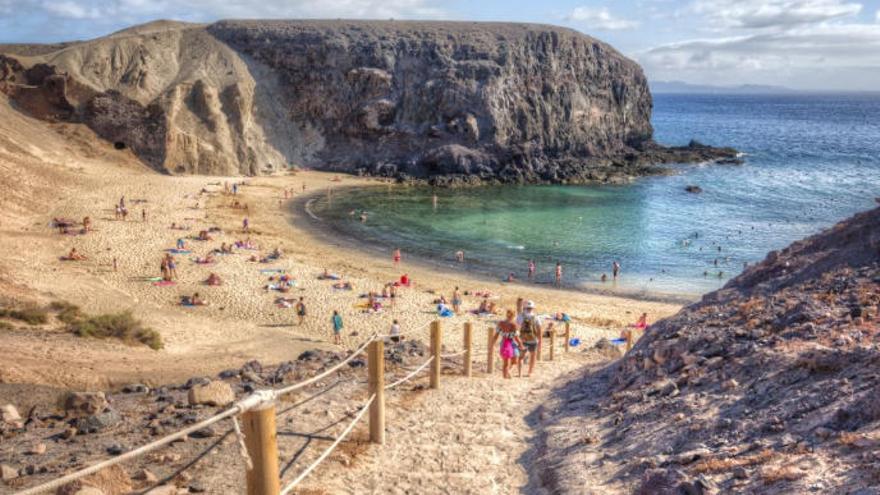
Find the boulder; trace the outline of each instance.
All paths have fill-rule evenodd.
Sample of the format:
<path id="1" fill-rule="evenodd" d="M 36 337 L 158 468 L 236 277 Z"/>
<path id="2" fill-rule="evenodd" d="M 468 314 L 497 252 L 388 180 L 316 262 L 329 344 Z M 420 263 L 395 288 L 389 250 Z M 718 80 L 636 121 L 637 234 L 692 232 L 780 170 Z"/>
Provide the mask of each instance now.
<path id="1" fill-rule="evenodd" d="M 11 404 L 7 404 L 0 407 L 0 421 L 9 424 L 16 424 L 21 422 L 21 417 L 16 407 Z"/>
<path id="2" fill-rule="evenodd" d="M 198 405 L 225 406 L 230 404 L 235 400 L 235 396 L 231 386 L 227 383 L 218 381 L 214 381 L 203 385 L 196 385 L 191 388 L 188 393 L 188 401 L 190 405 Z"/>
<path id="3" fill-rule="evenodd" d="M 121 418 L 118 412 L 109 408 L 104 412 L 76 420 L 74 425 L 78 434 L 96 433 L 119 423 Z"/>
<path id="4" fill-rule="evenodd" d="M 93 415 L 99 413 L 105 409 L 108 405 L 104 392 L 72 392 L 67 395 L 64 405 L 65 410 L 68 414 L 75 415 Z"/>
<path id="5" fill-rule="evenodd" d="M 0 464 L 0 480 L 7 481 L 17 478 L 19 474 L 18 470 L 9 465 L 5 464 Z"/>

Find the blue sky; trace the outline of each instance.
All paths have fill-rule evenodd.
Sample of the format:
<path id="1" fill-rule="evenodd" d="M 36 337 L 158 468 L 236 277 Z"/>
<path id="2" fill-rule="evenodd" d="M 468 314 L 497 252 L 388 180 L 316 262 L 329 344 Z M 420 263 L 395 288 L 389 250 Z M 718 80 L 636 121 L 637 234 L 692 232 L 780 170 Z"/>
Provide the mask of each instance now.
<path id="1" fill-rule="evenodd" d="M 861 1 L 839 0 L 512 0 L 241 0 L 234 2 L 223 0 L 0 0 L 0 42 L 42 42 L 94 38 L 134 24 L 161 18 L 203 22 L 224 18 L 291 18 L 436 19 L 533 22 L 568 26 L 608 42 L 643 65 L 650 79 L 721 85 L 750 84 L 782 85 L 802 89 L 880 90 L 880 0 Z"/>

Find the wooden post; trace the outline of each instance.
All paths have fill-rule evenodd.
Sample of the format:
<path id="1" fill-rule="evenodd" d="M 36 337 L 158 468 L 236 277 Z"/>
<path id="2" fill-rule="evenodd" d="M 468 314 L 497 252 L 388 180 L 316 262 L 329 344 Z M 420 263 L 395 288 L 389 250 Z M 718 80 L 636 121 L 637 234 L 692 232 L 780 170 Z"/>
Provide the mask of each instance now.
<path id="1" fill-rule="evenodd" d="M 369 396 L 376 395 L 370 407 L 370 442 L 378 444 L 385 444 L 385 423 L 384 380 L 384 340 L 375 340 L 369 344 L 368 353 L 369 391 Z"/>
<path id="2" fill-rule="evenodd" d="M 565 339 L 564 346 L 565 352 L 569 352 L 570 346 L 571 335 L 570 332 L 571 331 L 570 326 L 570 322 L 565 322 Z"/>
<path id="3" fill-rule="evenodd" d="M 542 337 L 538 342 L 536 353 L 534 357 L 536 359 L 536 363 L 542 361 L 542 353 L 544 340 Z"/>
<path id="4" fill-rule="evenodd" d="M 557 329 L 556 331 L 555 325 L 550 331 L 549 352 L 549 361 L 553 361 L 555 357 L 555 342 Z"/>
<path id="5" fill-rule="evenodd" d="M 278 495 L 280 491 L 280 482 L 278 460 L 276 422 L 276 411 L 274 402 L 256 409 L 247 411 L 242 414 L 243 432 L 248 453 L 253 463 L 253 469 L 246 471 L 247 495 Z"/>
<path id="6" fill-rule="evenodd" d="M 433 358 L 430 368 L 431 368 L 430 377 L 430 388 L 435 389 L 439 389 L 440 385 L 440 374 L 442 362 L 441 353 L 442 341 L 441 324 L 439 320 L 436 320 L 431 323 L 431 350 Z"/>
<path id="7" fill-rule="evenodd" d="M 472 323 L 467 321 L 464 325 L 464 342 L 463 342 L 465 350 L 464 359 L 464 368 L 463 372 L 464 376 L 469 378 L 472 377 Z"/>
<path id="8" fill-rule="evenodd" d="M 486 372 L 490 375 L 494 373 L 494 354 L 493 349 L 494 329 L 490 327 L 487 333 L 487 363 Z"/>

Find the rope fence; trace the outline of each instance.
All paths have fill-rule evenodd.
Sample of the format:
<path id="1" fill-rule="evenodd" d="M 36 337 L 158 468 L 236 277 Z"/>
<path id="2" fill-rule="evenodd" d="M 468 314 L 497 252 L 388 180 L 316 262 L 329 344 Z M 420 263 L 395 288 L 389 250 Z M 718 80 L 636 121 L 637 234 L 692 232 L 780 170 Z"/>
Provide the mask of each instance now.
<path id="1" fill-rule="evenodd" d="M 383 389 L 388 390 L 393 388 L 408 381 L 416 375 L 425 369 L 434 359 L 433 356 L 428 359 L 421 365 L 413 371 L 404 377 L 390 384 L 385 385 Z"/>
<path id="2" fill-rule="evenodd" d="M 384 444 L 385 432 L 385 411 L 384 391 L 392 389 L 413 379 L 426 368 L 430 369 L 430 389 L 440 389 L 441 359 L 463 356 L 462 376 L 472 377 L 472 365 L 476 358 L 475 352 L 486 357 L 486 373 L 494 373 L 495 333 L 494 325 L 487 328 L 486 347 L 473 346 L 473 322 L 465 322 L 462 334 L 464 350 L 442 354 L 442 323 L 436 320 L 408 332 L 409 336 L 430 326 L 430 357 L 405 376 L 389 384 L 385 384 L 385 339 L 393 336 L 373 334 L 345 358 L 317 375 L 285 387 L 274 389 L 258 390 L 232 404 L 229 408 L 179 431 L 112 458 L 97 463 L 34 487 L 20 491 L 16 495 L 34 495 L 51 491 L 107 468 L 144 455 L 225 419 L 231 419 L 238 446 L 246 466 L 248 494 L 287 495 L 316 469 L 351 432 L 359 421 L 370 411 L 370 443 Z M 326 450 L 293 480 L 281 489 L 278 465 L 277 436 L 275 403 L 280 397 L 313 384 L 336 372 L 362 354 L 367 349 L 369 398 L 361 407 L 353 419 Z M 566 321 L 563 335 L 554 328 L 549 337 L 549 360 L 553 360 L 557 346 L 556 338 L 564 336 L 564 350 L 568 352 L 572 326 Z M 540 346 L 536 358 L 542 361 Z M 238 422 L 241 415 L 243 428 Z"/>
<path id="3" fill-rule="evenodd" d="M 301 482 L 322 462 L 331 454 L 339 444 L 343 440 L 348 436 L 354 427 L 362 418 L 377 397 L 374 393 L 362 407 L 355 417 L 343 431 L 325 451 L 310 465 L 298 476 L 280 491 L 281 495 L 289 495 L 295 487 Z"/>

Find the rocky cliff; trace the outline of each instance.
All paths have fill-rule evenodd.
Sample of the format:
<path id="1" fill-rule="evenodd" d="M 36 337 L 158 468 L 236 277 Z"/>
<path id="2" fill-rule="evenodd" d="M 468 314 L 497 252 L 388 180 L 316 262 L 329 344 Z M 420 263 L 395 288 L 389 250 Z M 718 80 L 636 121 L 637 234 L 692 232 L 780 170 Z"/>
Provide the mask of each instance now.
<path id="1" fill-rule="evenodd" d="M 879 485 L 877 448 L 880 444 L 880 403 L 876 391 L 880 381 L 880 349 L 877 342 L 880 301 L 880 208 L 856 216 L 818 235 L 774 253 L 698 303 L 650 327 L 634 348 L 618 361 L 569 383 L 543 412 L 546 431 L 543 448 L 544 480 L 557 493 L 579 493 L 586 473 L 601 473 L 602 484 L 641 494 L 716 493 L 875 493 Z"/>
<path id="2" fill-rule="evenodd" d="M 158 22 L 125 30 L 97 40 L 61 45 L 56 49 L 21 46 L 6 49 L 8 55 L 0 59 L 0 86 L 23 110 L 47 118 L 80 121 L 120 147 L 129 147 L 152 168 L 169 173 L 258 174 L 298 165 L 406 178 L 432 178 L 438 183 L 607 181 L 627 176 L 658 172 L 655 163 L 736 158 L 733 150 L 694 146 L 672 150 L 652 143 L 651 98 L 642 68 L 604 43 L 566 28 L 525 24 L 374 21 L 223 21 L 210 25 Z"/>

